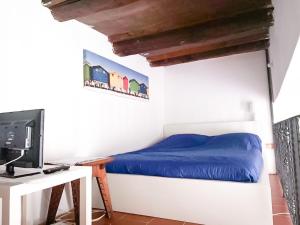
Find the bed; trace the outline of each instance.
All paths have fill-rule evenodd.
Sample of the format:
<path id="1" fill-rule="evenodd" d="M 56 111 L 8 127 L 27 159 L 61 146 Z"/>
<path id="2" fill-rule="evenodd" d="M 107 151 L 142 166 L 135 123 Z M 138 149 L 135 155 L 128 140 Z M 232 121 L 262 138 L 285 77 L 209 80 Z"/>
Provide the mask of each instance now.
<path id="1" fill-rule="evenodd" d="M 270 188 L 267 174 L 265 170 L 259 171 L 259 162 L 257 166 L 258 175 L 241 178 L 243 182 L 232 181 L 225 176 L 225 179 L 211 180 L 207 178 L 203 179 L 196 177 L 181 178 L 172 174 L 166 177 L 160 177 L 159 174 L 142 175 L 122 174 L 108 173 L 108 179 L 112 200 L 114 210 L 119 211 L 171 219 L 209 225 L 272 225 L 272 216 Z M 250 121 L 246 122 L 214 123 L 188 124 L 176 124 L 164 126 L 164 136 L 169 137 L 175 134 L 190 134 L 217 135 L 227 133 L 239 133 L 244 132 L 253 133 L 257 133 L 255 122 Z M 113 168 L 108 168 L 108 170 L 113 172 Z M 156 171 L 162 171 L 161 168 Z"/>

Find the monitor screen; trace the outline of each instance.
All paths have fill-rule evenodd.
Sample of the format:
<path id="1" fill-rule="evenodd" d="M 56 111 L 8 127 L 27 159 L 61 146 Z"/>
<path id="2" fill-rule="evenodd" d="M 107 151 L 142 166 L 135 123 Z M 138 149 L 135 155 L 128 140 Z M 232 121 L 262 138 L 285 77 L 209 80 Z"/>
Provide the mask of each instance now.
<path id="1" fill-rule="evenodd" d="M 20 155 L 20 150 L 24 150 L 24 154 L 19 160 L 12 162 L 13 166 L 17 167 L 32 168 L 42 168 L 43 164 L 43 147 L 44 125 L 44 109 L 37 109 L 33 110 L 20 111 L 12 112 L 0 113 L 0 164 L 6 163 L 16 158 Z"/>

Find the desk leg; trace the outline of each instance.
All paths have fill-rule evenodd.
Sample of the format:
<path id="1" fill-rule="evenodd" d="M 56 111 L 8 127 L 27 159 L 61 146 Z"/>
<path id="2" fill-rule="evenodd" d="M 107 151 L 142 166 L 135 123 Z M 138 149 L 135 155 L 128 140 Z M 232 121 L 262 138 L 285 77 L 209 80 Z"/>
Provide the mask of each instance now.
<path id="1" fill-rule="evenodd" d="M 80 225 L 90 225 L 91 223 L 91 200 L 91 194 L 92 190 L 91 185 L 91 176 L 86 176 L 88 177 L 81 178 L 80 181 L 80 210 Z"/>
<path id="2" fill-rule="evenodd" d="M 66 184 L 62 184 L 57 186 L 56 186 L 52 188 L 51 194 L 48 211 L 47 217 L 46 224 L 47 225 L 51 224 L 55 222 L 55 218 L 58 208 L 62 195 L 65 185 Z"/>
<path id="3" fill-rule="evenodd" d="M 98 171 L 96 179 L 104 205 L 107 217 L 110 218 L 111 218 L 113 212 L 112 207 L 111 199 L 110 196 L 109 189 L 107 181 L 106 171 L 104 166 L 98 170 Z"/>
<path id="4" fill-rule="evenodd" d="M 8 192 L 3 196 L 2 201 L 2 225 L 21 225 L 21 196 L 18 195 L 11 192 Z"/>
<path id="5" fill-rule="evenodd" d="M 72 192 L 73 200 L 74 210 L 75 224 L 78 225 L 79 225 L 79 215 L 80 211 L 79 213 L 80 205 L 79 207 L 80 203 L 80 179 L 76 179 L 78 180 L 75 180 L 71 182 Z"/>

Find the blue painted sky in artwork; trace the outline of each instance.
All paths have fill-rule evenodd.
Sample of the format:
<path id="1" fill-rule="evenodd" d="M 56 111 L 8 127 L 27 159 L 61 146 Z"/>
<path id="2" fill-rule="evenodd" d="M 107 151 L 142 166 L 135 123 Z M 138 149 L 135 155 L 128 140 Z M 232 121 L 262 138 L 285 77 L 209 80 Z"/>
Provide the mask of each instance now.
<path id="1" fill-rule="evenodd" d="M 144 75 L 126 67 L 110 60 L 106 58 L 84 49 L 83 52 L 83 60 L 88 62 L 91 66 L 99 65 L 109 72 L 117 72 L 122 76 L 127 76 L 129 80 L 133 79 L 137 80 L 140 84 L 142 83 L 146 84 L 147 87 L 149 87 L 149 81 L 148 77 Z"/>

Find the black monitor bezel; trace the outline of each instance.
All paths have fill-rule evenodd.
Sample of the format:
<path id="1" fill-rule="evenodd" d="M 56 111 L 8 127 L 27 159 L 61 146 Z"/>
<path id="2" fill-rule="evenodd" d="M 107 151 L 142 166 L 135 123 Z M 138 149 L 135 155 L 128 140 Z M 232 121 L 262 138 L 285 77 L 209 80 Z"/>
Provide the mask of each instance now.
<path id="1" fill-rule="evenodd" d="M 31 154 L 30 157 L 27 155 L 30 159 L 24 158 L 23 160 L 21 159 L 15 162 L 14 166 L 18 167 L 31 168 L 42 168 L 43 166 L 43 154 L 44 132 L 44 114 L 45 110 L 43 109 L 35 109 L 31 110 L 15 111 L 10 112 L 6 112 L 0 113 L 0 123 L 6 121 L 28 120 L 32 120 L 36 121 L 33 137 L 33 149 L 29 150 L 26 154 Z M 0 155 L 2 158 L 3 154 L 3 149 L 0 149 Z"/>

